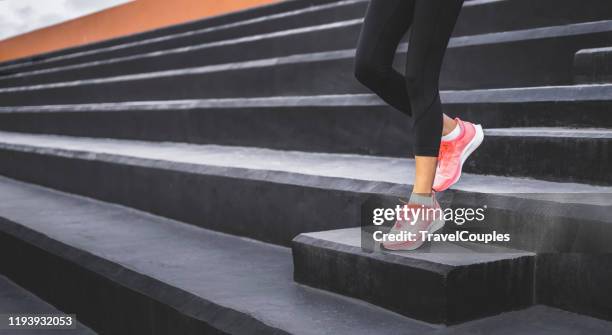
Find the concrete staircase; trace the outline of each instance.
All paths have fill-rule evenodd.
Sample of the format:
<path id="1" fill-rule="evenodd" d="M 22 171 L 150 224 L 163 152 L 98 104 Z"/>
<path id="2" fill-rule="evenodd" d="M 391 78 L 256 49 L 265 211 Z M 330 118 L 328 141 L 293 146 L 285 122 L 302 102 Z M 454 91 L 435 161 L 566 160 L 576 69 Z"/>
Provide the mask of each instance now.
<path id="1" fill-rule="evenodd" d="M 77 315 L 82 323 L 99 333 L 186 334 L 199 333 L 424 334 L 610 333 L 612 322 L 612 256 L 612 145 L 612 88 L 608 63 L 612 41 L 612 9 L 607 0 L 527 0 L 467 1 L 446 57 L 442 79 L 442 98 L 447 114 L 481 122 L 486 129 L 485 143 L 469 162 L 461 182 L 441 196 L 450 206 L 488 204 L 487 230 L 511 232 L 512 242 L 504 245 L 438 244 L 417 253 L 389 253 L 361 248 L 360 209 L 371 198 L 389 199 L 409 195 L 412 173 L 410 121 L 372 95 L 353 78 L 352 59 L 366 0 L 328 1 L 298 0 L 0 64 L 0 211 L 0 255 L 3 275 L 60 309 Z"/>

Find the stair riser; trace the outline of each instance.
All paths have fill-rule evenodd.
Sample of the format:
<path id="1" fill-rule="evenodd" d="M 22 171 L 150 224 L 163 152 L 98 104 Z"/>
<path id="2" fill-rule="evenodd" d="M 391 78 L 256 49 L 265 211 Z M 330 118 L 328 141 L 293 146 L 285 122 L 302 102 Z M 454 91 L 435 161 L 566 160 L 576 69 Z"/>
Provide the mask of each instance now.
<path id="1" fill-rule="evenodd" d="M 483 125 L 484 128 L 535 127 L 561 127 L 612 128 L 612 114 L 607 112 L 612 106 L 612 101 L 590 101 L 577 98 L 573 101 L 562 101 L 560 96 L 558 101 L 530 101 L 530 94 L 525 94 L 526 101 L 511 102 L 471 103 L 447 103 L 443 105 L 444 112 L 452 117 L 456 116 Z"/>
<path id="2" fill-rule="evenodd" d="M 198 98 L 246 97 L 269 96 L 356 93 L 368 91 L 353 78 L 353 56 L 349 52 L 333 55 L 332 59 L 323 60 L 313 54 L 304 60 L 286 59 L 290 63 L 279 64 L 274 60 L 268 65 L 240 67 L 210 69 L 203 73 L 199 71 L 180 74 L 169 74 L 163 77 L 140 77 L 107 82 L 81 83 L 77 86 L 55 87 L 32 90 L 0 92 L 0 98 L 5 106 L 43 104 L 71 103 Z M 576 50 L 605 43 L 612 37 L 612 33 L 597 33 L 590 35 L 585 35 L 510 43 L 500 43 L 452 48 L 448 51 L 441 81 L 441 89 L 454 89 L 533 86 L 571 83 L 573 55 Z M 261 78 L 266 78 L 266 85 L 262 84 Z"/>
<path id="3" fill-rule="evenodd" d="M 225 169 L 219 168 L 216 175 L 197 173 L 198 167 L 189 172 L 173 170 L 172 165 L 159 162 L 159 167 L 148 167 L 69 158 L 1 150 L 0 155 L 3 160 L 0 174 L 13 178 L 34 183 L 68 192 L 124 205 L 205 228 L 288 246 L 295 236 L 303 232 L 353 227 L 359 224 L 358 213 L 353 213 L 364 194 L 358 191 L 373 183 L 355 181 L 348 186 L 328 178 L 312 177 L 312 186 L 293 185 L 303 179 L 291 177 L 283 183 L 223 176 Z M 407 192 L 406 188 L 395 185 L 383 186 L 375 182 L 376 187 L 383 187 L 385 191 Z M 268 177 L 274 173 L 266 173 L 262 178 Z"/>
<path id="4" fill-rule="evenodd" d="M 31 230 L 0 218 L 0 252 L 4 255 L 18 255 L 18 257 L 7 257 L 3 262 L 2 273 L 38 296 L 64 311 L 76 312 L 78 320 L 101 334 L 120 334 L 125 333 L 140 334 L 169 333 L 192 334 L 227 334 L 228 329 L 236 333 L 245 332 L 266 334 L 283 332 L 262 323 L 248 315 L 236 312 L 210 302 L 206 305 L 208 310 L 185 310 L 184 306 L 185 302 L 201 299 L 186 292 L 148 277 L 96 256 L 60 243 Z M 235 321 L 229 327 L 221 321 L 212 319 L 211 315 L 222 315 Z M 196 317 L 211 319 L 204 321 Z"/>
<path id="5" fill-rule="evenodd" d="M 576 53 L 574 60 L 574 82 L 577 84 L 589 84 L 608 83 L 612 82 L 612 48 L 605 48 L 607 49 L 591 50 L 587 50 Z"/>
<path id="6" fill-rule="evenodd" d="M 351 248 L 347 250 L 330 248 L 313 243 L 307 238 L 299 237 L 293 242 L 294 278 L 299 283 L 364 300 L 407 316 L 433 323 L 454 324 L 477 318 L 531 305 L 533 300 L 534 257 L 527 257 L 446 269 L 441 264 L 421 267 L 384 261 L 375 256 L 368 257 L 357 248 Z"/>
<path id="7" fill-rule="evenodd" d="M 148 111 L 53 113 L 0 113 L 0 130 L 9 131 L 107 138 L 131 139 L 209 144 L 232 145 L 316 152 L 339 152 L 396 156 L 406 156 L 411 153 L 410 120 L 402 114 L 387 107 L 356 107 L 318 107 L 244 108 Z"/>
<path id="8" fill-rule="evenodd" d="M 443 207 L 462 208 L 486 208 L 484 222 L 467 222 L 460 226 L 448 221 L 445 229 L 449 232 L 456 230 L 466 230 L 476 233 L 486 234 L 495 232 L 510 235 L 511 240 L 507 242 L 493 242 L 504 247 L 547 254 L 561 254 L 580 253 L 602 255 L 612 252 L 609 242 L 612 237 L 612 228 L 610 224 L 609 207 L 595 205 L 600 201 L 609 202 L 611 195 L 591 193 L 573 194 L 574 190 L 570 189 L 563 193 L 551 193 L 542 188 L 542 193 L 493 193 L 485 194 L 458 192 L 443 193 L 439 198 Z M 560 199 L 570 198 L 589 203 L 589 205 L 574 203 L 559 203 Z M 594 199 L 591 206 L 588 199 Z"/>
<path id="9" fill-rule="evenodd" d="M 564 85 L 573 83 L 572 74 L 573 58 L 576 51 L 587 46 L 598 47 L 607 45 L 612 38 L 612 31 L 558 37 L 516 41 L 505 43 L 496 43 L 459 47 L 452 47 L 447 51 L 442 72 L 440 85 L 444 89 L 497 88 L 512 87 Z"/>
<path id="10" fill-rule="evenodd" d="M 487 136 L 483 144 L 470 160 L 466 162 L 465 171 L 473 173 L 513 176 L 522 176 L 546 180 L 611 185 L 612 158 L 610 154 L 612 150 L 612 139 L 583 138 L 529 137 Z"/>
<path id="11" fill-rule="evenodd" d="M 31 65 L 38 66 L 38 61 L 50 58 L 54 58 L 73 53 L 89 51 L 104 48 L 155 38 L 202 29 L 210 28 L 217 26 L 230 24 L 265 16 L 277 14 L 284 12 L 303 9 L 311 6 L 329 4 L 338 0 L 293 0 L 291 1 L 284 1 L 268 6 L 264 6 L 245 11 L 241 11 L 195 21 L 152 30 L 145 32 L 93 43 L 72 47 L 6 62 L 0 64 L 0 75 L 3 74 L 19 72 L 30 67 Z"/>
<path id="12" fill-rule="evenodd" d="M 400 112 L 379 103 L 369 106 L 349 104 L 345 106 L 306 105 L 248 107 L 193 108 L 166 108 L 156 109 L 120 108 L 109 110 L 92 108 L 84 111 L 77 108 L 66 111 L 36 111 L 36 106 L 26 112 L 0 112 L 0 130 L 18 132 L 94 137 L 148 140 L 209 144 L 213 143 L 307 151 L 342 152 L 391 156 L 405 156 L 410 152 L 405 149 L 410 131 L 411 119 Z M 607 112 L 612 106 L 611 101 L 579 101 L 527 102 L 511 103 L 445 103 L 443 107 L 446 114 L 480 124 L 485 128 L 534 127 L 575 127 L 612 128 L 612 114 Z M 387 141 L 377 144 L 372 130 L 383 134 Z M 244 122 L 235 122 L 236 118 Z"/>
<path id="13" fill-rule="evenodd" d="M 537 283 L 538 303 L 556 307 L 562 309 L 588 315 L 602 319 L 612 320 L 612 290 L 610 286 L 612 254 L 544 254 L 537 257 Z"/>

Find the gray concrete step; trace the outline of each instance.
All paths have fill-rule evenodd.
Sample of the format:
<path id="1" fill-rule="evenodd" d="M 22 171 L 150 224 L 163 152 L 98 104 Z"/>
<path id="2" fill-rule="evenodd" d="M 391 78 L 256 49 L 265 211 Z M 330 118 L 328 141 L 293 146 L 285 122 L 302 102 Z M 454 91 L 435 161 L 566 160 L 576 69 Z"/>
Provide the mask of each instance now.
<path id="1" fill-rule="evenodd" d="M 568 182 L 584 182 L 594 184 L 612 185 L 612 179 L 609 172 L 612 168 L 612 162 L 608 158 L 608 153 L 612 152 L 612 129 L 543 128 L 530 127 L 528 128 L 497 128 L 485 130 L 486 141 L 466 165 L 466 170 L 472 173 L 527 177 Z"/>
<path id="2" fill-rule="evenodd" d="M 454 324 L 532 305 L 535 300 L 534 292 L 535 254 L 487 245 L 443 242 L 426 244 L 423 248 L 412 252 L 393 252 L 381 250 L 378 244 L 369 251 L 362 242 L 362 231 L 359 227 L 339 230 L 301 234 L 293 240 L 294 277 L 297 282 L 364 300 L 408 316 L 434 323 Z"/>

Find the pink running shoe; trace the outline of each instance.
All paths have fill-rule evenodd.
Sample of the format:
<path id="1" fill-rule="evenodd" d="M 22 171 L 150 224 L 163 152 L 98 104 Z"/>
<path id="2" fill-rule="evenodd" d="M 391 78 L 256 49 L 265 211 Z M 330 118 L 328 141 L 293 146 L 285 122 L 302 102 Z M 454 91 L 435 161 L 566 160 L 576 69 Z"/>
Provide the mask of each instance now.
<path id="1" fill-rule="evenodd" d="M 426 231 L 429 233 L 433 233 L 444 227 L 445 223 L 443 219 L 439 204 L 434 195 L 434 206 L 432 207 L 408 203 L 403 205 L 409 209 L 407 220 L 398 220 L 387 234 L 402 237 L 407 237 L 408 233 L 412 233 L 413 239 L 404 238 L 404 240 L 394 241 L 386 241 L 381 244 L 386 250 L 401 251 L 407 251 L 417 249 L 423 245 L 425 241 L 423 238 L 421 231 Z M 439 209 L 436 213 L 431 212 L 426 215 L 411 215 L 410 209 L 426 211 L 429 209 Z"/>
<path id="2" fill-rule="evenodd" d="M 433 187 L 433 191 L 440 192 L 446 190 L 456 183 L 460 178 L 463 164 L 467 159 L 480 145 L 484 138 L 484 133 L 481 125 L 475 125 L 469 122 L 465 122 L 456 117 L 457 124 L 460 128 L 460 134 L 456 139 L 449 141 L 441 141 L 440 150 L 438 158 L 438 165 Z"/>

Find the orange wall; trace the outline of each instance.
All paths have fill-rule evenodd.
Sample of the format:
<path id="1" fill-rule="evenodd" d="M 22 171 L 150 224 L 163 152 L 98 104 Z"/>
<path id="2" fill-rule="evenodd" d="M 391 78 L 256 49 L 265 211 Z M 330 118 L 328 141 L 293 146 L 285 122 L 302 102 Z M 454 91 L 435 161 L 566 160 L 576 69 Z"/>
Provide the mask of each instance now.
<path id="1" fill-rule="evenodd" d="M 0 61 L 10 60 L 40 53 L 93 42 L 129 34 L 146 31 L 151 29 L 229 12 L 274 2 L 279 0 L 134 0 L 134 1 L 85 16 L 4 40 L 0 42 Z"/>

